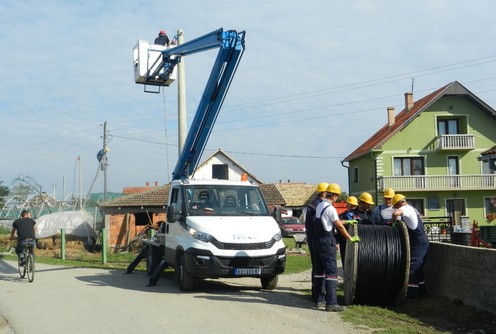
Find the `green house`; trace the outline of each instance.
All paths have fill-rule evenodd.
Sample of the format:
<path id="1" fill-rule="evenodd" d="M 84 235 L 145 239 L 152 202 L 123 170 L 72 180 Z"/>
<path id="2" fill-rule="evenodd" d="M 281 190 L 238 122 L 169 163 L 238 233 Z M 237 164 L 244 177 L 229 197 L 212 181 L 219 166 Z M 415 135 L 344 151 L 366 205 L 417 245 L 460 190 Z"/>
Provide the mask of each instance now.
<path id="1" fill-rule="evenodd" d="M 383 190 L 390 187 L 406 196 L 409 203 L 417 208 L 420 213 L 427 217 L 451 216 L 456 225 L 469 224 L 474 220 L 484 225 L 486 215 L 490 209 L 490 198 L 496 196 L 496 163 L 480 154 L 485 153 L 496 144 L 496 111 L 458 82 L 454 81 L 415 102 L 412 93 L 405 93 L 405 108 L 396 115 L 393 106 L 387 109 L 388 122 L 360 146 L 342 161 L 348 164 L 349 190 L 351 195 L 358 195 L 363 191 L 369 192 L 374 196 L 376 205 L 381 203 Z"/>

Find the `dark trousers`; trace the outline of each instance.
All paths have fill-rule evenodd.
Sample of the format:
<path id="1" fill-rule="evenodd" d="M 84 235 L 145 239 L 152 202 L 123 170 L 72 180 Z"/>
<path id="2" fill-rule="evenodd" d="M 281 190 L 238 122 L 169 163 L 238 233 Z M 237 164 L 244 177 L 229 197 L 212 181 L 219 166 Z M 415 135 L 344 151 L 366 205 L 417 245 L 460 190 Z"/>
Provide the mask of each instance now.
<path id="1" fill-rule="evenodd" d="M 327 305 L 337 305 L 337 295 L 336 290 L 338 278 L 338 271 L 336 257 L 337 252 L 336 249 L 336 240 L 332 234 L 327 235 L 315 238 L 314 243 L 315 253 L 316 255 L 313 282 L 312 286 L 316 288 L 312 293 L 312 297 L 315 293 L 317 296 L 316 301 L 319 303 L 325 301 Z M 325 293 L 322 292 L 322 286 L 324 286 Z"/>
<path id="2" fill-rule="evenodd" d="M 423 268 L 428 248 L 428 243 L 424 243 L 413 246 L 410 250 L 410 254 L 411 258 L 410 263 L 410 273 L 407 293 L 408 297 L 415 298 L 425 291 L 425 285 Z"/>
<path id="3" fill-rule="evenodd" d="M 15 250 L 17 255 L 18 255 L 18 258 L 22 252 L 24 247 L 29 244 L 31 244 L 33 247 L 30 248 L 30 253 L 33 254 L 34 254 L 34 248 L 36 244 L 36 241 L 31 239 L 26 239 L 24 240 L 18 240 Z"/>

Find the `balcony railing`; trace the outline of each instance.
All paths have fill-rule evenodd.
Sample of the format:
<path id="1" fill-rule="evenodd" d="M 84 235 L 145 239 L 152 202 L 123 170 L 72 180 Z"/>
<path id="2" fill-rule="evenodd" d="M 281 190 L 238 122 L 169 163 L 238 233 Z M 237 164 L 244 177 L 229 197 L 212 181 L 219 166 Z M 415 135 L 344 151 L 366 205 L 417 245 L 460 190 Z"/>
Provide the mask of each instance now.
<path id="1" fill-rule="evenodd" d="M 378 178 L 378 189 L 381 191 L 389 187 L 393 188 L 396 192 L 405 191 L 433 191 L 456 190 L 478 190 L 495 189 L 496 183 L 496 174 L 484 174 L 482 175 L 428 175 L 406 176 L 386 176 Z"/>
<path id="2" fill-rule="evenodd" d="M 475 139 L 474 135 L 463 134 L 465 135 L 442 135 L 437 137 L 435 143 L 436 150 L 468 150 L 475 149 Z"/>

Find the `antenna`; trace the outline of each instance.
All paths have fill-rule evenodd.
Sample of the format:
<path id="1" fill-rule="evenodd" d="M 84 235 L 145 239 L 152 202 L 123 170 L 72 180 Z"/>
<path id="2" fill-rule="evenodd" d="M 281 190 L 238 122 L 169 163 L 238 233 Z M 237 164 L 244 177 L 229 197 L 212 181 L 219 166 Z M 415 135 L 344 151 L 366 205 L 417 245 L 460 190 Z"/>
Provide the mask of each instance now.
<path id="1" fill-rule="evenodd" d="M 415 80 L 413 77 L 411 80 L 411 91 L 413 94 L 414 90 L 414 86 Z"/>

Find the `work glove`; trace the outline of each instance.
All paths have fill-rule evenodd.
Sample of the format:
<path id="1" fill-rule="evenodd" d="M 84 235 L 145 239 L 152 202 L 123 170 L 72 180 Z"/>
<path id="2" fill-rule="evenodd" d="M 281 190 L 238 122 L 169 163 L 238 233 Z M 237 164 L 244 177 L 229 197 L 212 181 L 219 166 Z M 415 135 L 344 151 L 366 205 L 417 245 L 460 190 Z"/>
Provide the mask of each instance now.
<path id="1" fill-rule="evenodd" d="M 353 225 L 358 223 L 358 221 L 353 219 L 354 220 L 346 220 L 345 223 L 347 225 Z"/>
<path id="2" fill-rule="evenodd" d="M 357 236 L 352 236 L 350 240 L 350 242 L 355 243 L 360 241 L 360 238 Z"/>

